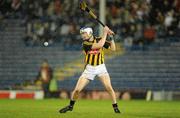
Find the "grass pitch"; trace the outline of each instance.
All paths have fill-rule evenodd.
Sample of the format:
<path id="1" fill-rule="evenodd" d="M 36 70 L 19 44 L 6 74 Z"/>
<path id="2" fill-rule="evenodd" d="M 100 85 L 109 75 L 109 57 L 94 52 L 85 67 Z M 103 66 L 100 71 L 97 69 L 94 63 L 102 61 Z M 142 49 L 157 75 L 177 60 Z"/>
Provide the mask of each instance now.
<path id="1" fill-rule="evenodd" d="M 134 101 L 119 101 L 119 107 L 122 113 L 120 114 L 115 114 L 112 108 L 111 101 L 109 100 L 78 100 L 76 104 L 73 111 L 62 114 L 58 113 L 58 110 L 63 107 L 67 105 L 69 102 L 68 100 L 54 99 L 47 99 L 45 100 L 0 100 L 0 118 L 180 118 L 180 101 L 173 101 L 169 102 L 165 101 L 158 102 Z"/>

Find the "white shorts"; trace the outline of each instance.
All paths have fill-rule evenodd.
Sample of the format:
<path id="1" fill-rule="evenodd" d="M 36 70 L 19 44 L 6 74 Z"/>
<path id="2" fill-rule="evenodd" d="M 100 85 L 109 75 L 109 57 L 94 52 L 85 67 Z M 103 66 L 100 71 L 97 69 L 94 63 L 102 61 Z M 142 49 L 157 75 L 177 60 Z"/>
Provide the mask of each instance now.
<path id="1" fill-rule="evenodd" d="M 97 76 L 101 76 L 103 74 L 108 74 L 105 64 L 102 64 L 97 66 L 93 66 L 88 64 L 89 65 L 86 65 L 85 69 L 81 76 L 82 76 L 90 80 L 95 80 L 93 79 Z"/>

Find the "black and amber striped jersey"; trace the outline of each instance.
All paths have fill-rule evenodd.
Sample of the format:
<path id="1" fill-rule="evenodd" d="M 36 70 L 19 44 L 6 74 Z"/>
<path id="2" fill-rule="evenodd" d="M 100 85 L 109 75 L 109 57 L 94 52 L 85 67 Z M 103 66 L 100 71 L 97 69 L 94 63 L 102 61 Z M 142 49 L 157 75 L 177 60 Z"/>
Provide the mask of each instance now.
<path id="1" fill-rule="evenodd" d="M 85 63 L 88 64 L 89 64 L 94 66 L 99 65 L 104 63 L 104 48 L 108 49 L 110 47 L 110 43 L 106 41 L 103 47 L 99 49 L 91 49 L 94 42 L 95 43 L 99 43 L 97 42 L 101 40 L 100 36 L 99 38 L 96 37 L 95 36 L 93 41 L 84 41 L 83 44 L 83 49 L 85 53 Z"/>

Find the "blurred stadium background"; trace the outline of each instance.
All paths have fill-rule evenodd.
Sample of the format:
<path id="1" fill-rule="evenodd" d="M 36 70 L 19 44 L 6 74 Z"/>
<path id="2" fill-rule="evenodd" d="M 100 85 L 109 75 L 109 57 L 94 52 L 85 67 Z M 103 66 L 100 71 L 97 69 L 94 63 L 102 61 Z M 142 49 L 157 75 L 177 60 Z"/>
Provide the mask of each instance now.
<path id="1" fill-rule="evenodd" d="M 81 12 L 78 7 L 78 0 L 0 0 L 0 98 L 6 98 L 10 99 L 21 98 L 33 98 L 37 99 L 50 98 L 69 98 L 71 90 L 73 89 L 83 69 L 83 54 L 81 51 L 81 45 L 82 41 L 79 34 L 79 28 L 83 26 L 89 26 L 93 27 L 96 35 L 100 34 L 102 28 L 92 19 L 88 17 L 88 15 Z M 106 60 L 107 68 L 112 79 L 112 84 L 117 94 L 118 98 L 127 100 L 132 99 L 163 100 L 180 100 L 180 11 L 180 0 L 87 0 L 89 5 L 95 13 L 99 16 L 101 20 L 114 30 L 116 34 L 115 38 L 117 43 L 117 51 L 113 53 L 106 51 Z M 109 96 L 104 92 L 104 88 L 97 79 L 89 84 L 81 94 L 80 98 L 101 99 L 109 99 Z M 43 73 L 45 73 L 46 79 L 42 79 Z M 47 92 L 44 95 L 43 91 Z"/>

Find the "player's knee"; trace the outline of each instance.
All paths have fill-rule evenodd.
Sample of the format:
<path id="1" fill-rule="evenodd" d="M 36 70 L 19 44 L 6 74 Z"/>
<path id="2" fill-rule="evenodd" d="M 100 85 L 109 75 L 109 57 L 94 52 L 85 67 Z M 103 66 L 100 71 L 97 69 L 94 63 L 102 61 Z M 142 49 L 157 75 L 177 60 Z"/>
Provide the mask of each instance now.
<path id="1" fill-rule="evenodd" d="M 112 92 L 113 90 L 111 86 L 106 86 L 106 89 L 108 92 Z"/>

